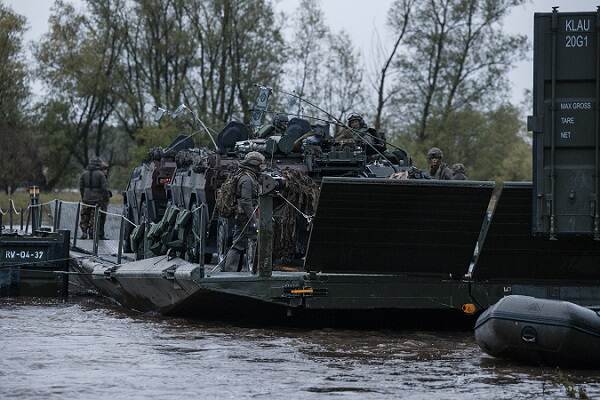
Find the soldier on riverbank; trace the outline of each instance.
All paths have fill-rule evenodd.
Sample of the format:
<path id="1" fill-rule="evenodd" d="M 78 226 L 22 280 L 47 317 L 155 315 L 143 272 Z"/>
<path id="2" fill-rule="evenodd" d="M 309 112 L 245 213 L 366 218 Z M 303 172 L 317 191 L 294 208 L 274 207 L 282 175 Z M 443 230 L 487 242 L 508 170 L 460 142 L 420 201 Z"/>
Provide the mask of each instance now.
<path id="1" fill-rule="evenodd" d="M 80 177 L 79 185 L 82 203 L 80 218 L 80 228 L 82 231 L 81 239 L 93 238 L 95 227 L 95 217 L 94 213 L 96 208 L 106 211 L 110 194 L 108 187 L 107 173 L 108 165 L 98 158 L 91 160 L 86 169 Z M 105 214 L 101 213 L 99 217 L 98 236 L 100 239 L 104 239 L 104 228 Z"/>

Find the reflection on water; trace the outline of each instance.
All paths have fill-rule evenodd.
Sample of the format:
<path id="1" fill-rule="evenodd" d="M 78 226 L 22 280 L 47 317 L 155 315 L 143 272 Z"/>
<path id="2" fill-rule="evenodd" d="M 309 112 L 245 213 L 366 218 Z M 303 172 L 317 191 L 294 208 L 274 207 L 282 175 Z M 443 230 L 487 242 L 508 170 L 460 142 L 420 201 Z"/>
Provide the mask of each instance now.
<path id="1" fill-rule="evenodd" d="M 314 330 L 243 327 L 219 323 L 167 318 L 150 314 L 132 314 L 93 299 L 84 298 L 62 303 L 48 300 L 28 301 L 0 300 L 0 398 L 31 399 L 109 399 L 253 398 L 321 398 L 326 397 L 364 399 L 385 397 L 415 399 L 480 399 L 553 398 L 566 396 L 565 380 L 583 388 L 592 399 L 600 394 L 600 375 L 595 371 L 566 371 L 520 366 L 494 359 L 481 353 L 469 332 L 360 331 L 323 329 Z"/>

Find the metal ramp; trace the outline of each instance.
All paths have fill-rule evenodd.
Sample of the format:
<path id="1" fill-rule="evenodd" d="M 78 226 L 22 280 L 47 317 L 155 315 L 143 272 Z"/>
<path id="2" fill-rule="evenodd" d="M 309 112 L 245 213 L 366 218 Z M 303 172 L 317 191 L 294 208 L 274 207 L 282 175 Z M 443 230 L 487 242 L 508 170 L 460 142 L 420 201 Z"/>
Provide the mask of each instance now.
<path id="1" fill-rule="evenodd" d="M 478 261 L 471 276 L 476 280 L 552 280 L 573 281 L 600 280 L 600 242 L 593 240 L 590 236 L 566 237 L 556 240 L 550 240 L 546 237 L 531 235 L 532 213 L 532 183 L 505 183 L 500 196 L 486 236 L 482 244 Z"/>
<path id="2" fill-rule="evenodd" d="M 494 186 L 494 182 L 484 182 L 368 179 L 340 178 L 325 178 L 322 183 L 319 202 L 309 242 L 305 263 L 305 270 L 332 273 L 390 274 L 418 274 L 457 278 L 461 278 L 468 268 Z"/>

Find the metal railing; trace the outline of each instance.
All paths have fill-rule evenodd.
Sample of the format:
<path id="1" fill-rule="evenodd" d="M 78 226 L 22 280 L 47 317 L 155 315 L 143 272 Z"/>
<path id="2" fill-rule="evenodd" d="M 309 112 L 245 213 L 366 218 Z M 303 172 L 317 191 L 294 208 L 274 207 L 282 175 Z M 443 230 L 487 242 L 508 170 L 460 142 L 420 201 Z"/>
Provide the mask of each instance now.
<path id="1" fill-rule="evenodd" d="M 17 209 L 12 199 L 9 199 L 9 208 L 5 209 L 0 208 L 0 234 L 5 229 L 4 220 L 7 216 L 9 220 L 8 228 L 10 232 L 16 232 L 14 224 L 15 217 L 20 219 L 19 230 L 23 234 L 33 233 L 42 229 L 54 232 L 65 229 L 71 231 L 70 248 L 85 252 L 101 258 L 108 256 L 116 257 L 116 263 L 121 264 L 124 257 L 124 245 L 128 228 L 134 228 L 139 226 L 122 214 L 103 209 L 98 205 L 54 199 L 45 203 L 31 204 L 26 208 Z M 190 210 L 193 216 L 191 232 L 194 238 L 193 254 L 204 273 L 204 255 L 206 246 L 208 208 L 204 203 Z M 84 243 L 79 237 L 80 232 L 81 212 L 86 207 L 93 208 L 94 235 Z M 104 246 L 99 245 L 102 240 L 98 227 L 101 218 L 105 218 L 104 233 L 110 239 L 118 241 L 115 254 L 100 253 Z M 148 232 L 151 225 L 148 221 L 143 221 L 145 227 L 143 237 L 143 248 L 142 253 L 144 258 L 153 256 L 148 245 Z M 114 262 L 114 257 L 109 261 Z"/>

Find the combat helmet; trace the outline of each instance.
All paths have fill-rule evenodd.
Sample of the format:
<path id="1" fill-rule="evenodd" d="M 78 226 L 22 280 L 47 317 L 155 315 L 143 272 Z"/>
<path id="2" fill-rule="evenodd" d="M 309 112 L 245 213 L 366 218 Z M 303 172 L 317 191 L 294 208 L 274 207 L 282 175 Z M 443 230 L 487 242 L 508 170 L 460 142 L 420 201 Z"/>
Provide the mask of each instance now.
<path id="1" fill-rule="evenodd" d="M 105 164 L 103 160 L 101 158 L 97 157 L 91 159 L 87 167 L 88 170 L 101 170 L 104 164 Z"/>
<path id="2" fill-rule="evenodd" d="M 288 116 L 285 114 L 279 113 L 274 115 L 272 122 L 273 126 L 284 131 L 286 130 L 289 122 Z"/>
<path id="3" fill-rule="evenodd" d="M 252 152 L 247 153 L 242 162 L 242 164 L 248 166 L 256 168 L 260 167 L 261 165 L 265 163 L 266 159 L 264 155 L 263 156 L 260 152 L 254 151 L 250 151 Z"/>
<path id="4" fill-rule="evenodd" d="M 430 160 L 434 158 L 441 159 L 443 159 L 443 154 L 442 150 L 436 147 L 431 147 L 427 153 L 427 159 Z"/>
<path id="5" fill-rule="evenodd" d="M 350 126 L 351 122 L 355 120 L 359 121 L 360 127 L 364 127 L 365 126 L 365 122 L 363 117 L 360 114 L 356 113 L 351 113 L 347 119 L 347 125 Z"/>

